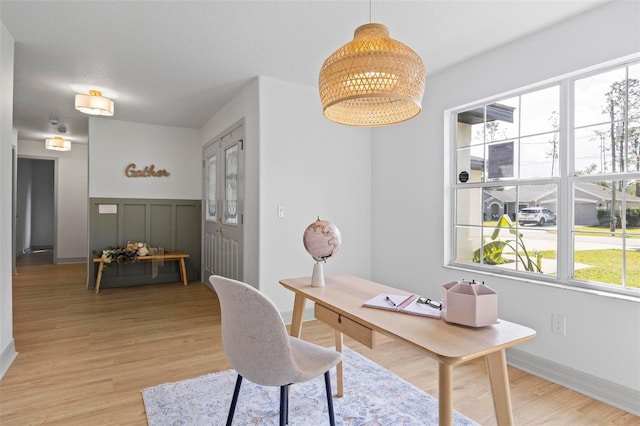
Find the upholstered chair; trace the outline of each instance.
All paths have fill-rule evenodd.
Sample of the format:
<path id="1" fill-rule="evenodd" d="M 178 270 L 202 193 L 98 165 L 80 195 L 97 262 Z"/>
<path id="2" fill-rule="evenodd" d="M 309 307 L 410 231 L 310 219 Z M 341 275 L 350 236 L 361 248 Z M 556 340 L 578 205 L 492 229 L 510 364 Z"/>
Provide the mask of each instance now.
<path id="1" fill-rule="evenodd" d="M 219 276 L 212 275 L 210 281 L 220 300 L 222 320 L 222 340 L 225 352 L 233 368 L 237 371 L 238 375 L 227 420 L 227 426 L 231 426 L 243 378 L 260 385 L 280 387 L 280 426 L 288 425 L 288 401 L 289 385 L 306 381 L 324 373 L 325 386 L 330 424 L 335 425 L 329 370 L 341 361 L 341 353 L 329 348 L 325 348 L 297 338 L 289 336 L 283 320 L 276 306 L 258 290 L 248 284 Z"/>

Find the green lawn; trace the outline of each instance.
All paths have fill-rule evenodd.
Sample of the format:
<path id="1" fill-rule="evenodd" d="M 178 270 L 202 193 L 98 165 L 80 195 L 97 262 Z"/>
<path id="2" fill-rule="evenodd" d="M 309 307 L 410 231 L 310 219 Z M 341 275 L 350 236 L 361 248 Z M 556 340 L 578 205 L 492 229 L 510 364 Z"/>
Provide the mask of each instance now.
<path id="1" fill-rule="evenodd" d="M 590 281 L 594 281 L 620 285 L 622 281 L 622 250 L 616 249 L 608 250 L 581 250 L 575 252 L 574 257 L 576 263 L 591 265 L 590 267 L 579 269 L 575 271 L 575 278 Z M 626 286 L 640 289 L 640 251 L 627 250 L 626 255 Z M 541 251 L 542 258 L 552 259 L 556 258 L 556 251 Z"/>
<path id="2" fill-rule="evenodd" d="M 602 227 L 597 227 L 579 226 L 575 227 L 575 231 L 581 233 L 581 235 L 594 236 L 612 236 L 608 228 Z M 626 238 L 640 238 L 640 228 L 634 227 L 627 227 L 626 230 L 627 233 Z M 623 236 L 619 234 L 612 235 L 619 238 Z M 621 232 L 621 229 L 616 229 L 616 232 Z M 635 235 L 628 235 L 630 234 L 637 234 Z"/>
<path id="3" fill-rule="evenodd" d="M 585 268 L 580 268 L 575 271 L 575 278 L 587 281 L 599 282 L 617 285 L 622 285 L 622 249 L 609 249 L 607 250 L 576 250 L 574 257 L 575 263 L 589 266 Z M 626 286 L 640 289 L 640 250 L 626 250 Z M 612 237 L 607 228 L 593 226 L 593 227 L 582 226 L 574 229 L 582 235 Z M 627 228 L 627 233 L 635 233 L 636 235 L 627 235 L 626 238 L 640 238 L 640 228 Z M 556 259 L 556 251 L 540 251 L 542 258 L 551 259 Z M 495 227 L 498 223 L 494 221 L 485 221 L 484 226 L 488 228 Z M 539 227 L 542 231 L 545 227 Z M 555 229 L 548 232 L 556 232 Z M 620 232 L 620 228 L 615 231 Z"/>

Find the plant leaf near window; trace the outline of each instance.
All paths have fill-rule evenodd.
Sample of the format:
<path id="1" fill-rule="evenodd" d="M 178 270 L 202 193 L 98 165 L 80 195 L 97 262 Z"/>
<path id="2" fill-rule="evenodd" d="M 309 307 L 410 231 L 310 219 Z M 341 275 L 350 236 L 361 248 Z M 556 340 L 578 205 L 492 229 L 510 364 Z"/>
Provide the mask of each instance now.
<path id="1" fill-rule="evenodd" d="M 518 232 L 508 215 L 503 214 L 499 219 L 490 237 L 485 239 L 482 247 L 474 251 L 473 260 L 474 263 L 480 263 L 482 252 L 483 263 L 490 265 L 499 265 L 511 262 L 503 254 L 504 248 L 509 247 L 515 254 L 517 259 L 522 263 L 523 267 L 526 271 L 542 273 L 542 256 L 538 251 L 534 251 L 531 256 L 526 248 L 524 243 L 523 234 Z M 500 232 L 503 228 L 507 229 L 513 239 L 500 239 Z M 517 246 L 521 247 L 522 251 L 518 250 Z M 517 242 L 516 247 L 512 243 Z"/>

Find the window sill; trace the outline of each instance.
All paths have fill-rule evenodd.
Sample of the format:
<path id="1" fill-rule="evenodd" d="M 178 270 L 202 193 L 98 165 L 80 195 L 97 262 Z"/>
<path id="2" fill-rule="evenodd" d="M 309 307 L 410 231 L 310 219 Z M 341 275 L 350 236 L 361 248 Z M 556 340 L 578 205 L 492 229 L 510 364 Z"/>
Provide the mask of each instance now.
<path id="1" fill-rule="evenodd" d="M 522 276 L 516 275 L 512 272 L 506 273 L 501 273 L 494 270 L 490 270 L 480 267 L 473 267 L 467 264 L 455 263 L 443 266 L 447 269 L 463 271 L 468 273 L 471 272 L 480 274 L 487 276 L 513 280 L 534 285 L 539 285 L 561 290 L 575 291 L 587 294 L 632 302 L 640 303 L 640 291 L 628 290 L 621 288 L 614 288 L 615 292 L 611 290 L 604 290 L 596 288 L 584 287 L 577 283 L 571 284 L 566 282 L 539 280 L 526 276 Z M 594 284 L 588 284 L 594 286 Z"/>

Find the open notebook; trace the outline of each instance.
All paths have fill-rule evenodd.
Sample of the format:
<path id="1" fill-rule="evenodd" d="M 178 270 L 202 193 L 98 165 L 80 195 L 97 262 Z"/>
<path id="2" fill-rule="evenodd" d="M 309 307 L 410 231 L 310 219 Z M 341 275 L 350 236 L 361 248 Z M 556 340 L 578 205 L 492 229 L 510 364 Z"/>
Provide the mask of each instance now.
<path id="1" fill-rule="evenodd" d="M 441 318 L 441 311 L 426 304 L 418 303 L 417 304 L 418 296 L 414 295 L 409 296 L 381 293 L 364 302 L 363 306 L 373 308 L 399 312 L 415 315 L 437 318 Z"/>

